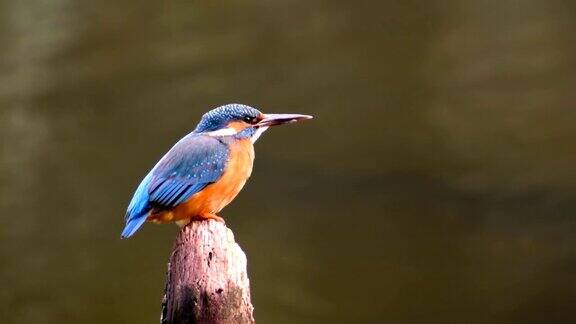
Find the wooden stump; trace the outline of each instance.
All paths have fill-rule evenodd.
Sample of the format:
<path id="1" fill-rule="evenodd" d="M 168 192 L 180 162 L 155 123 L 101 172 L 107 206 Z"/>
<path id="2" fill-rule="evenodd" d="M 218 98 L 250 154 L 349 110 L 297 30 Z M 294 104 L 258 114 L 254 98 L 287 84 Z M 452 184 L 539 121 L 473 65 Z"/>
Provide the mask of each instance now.
<path id="1" fill-rule="evenodd" d="M 195 221 L 182 228 L 176 240 L 168 266 L 165 294 L 163 299 L 161 320 L 161 324 L 211 323 L 255 323 L 250 297 L 249 281 L 246 268 L 247 264 L 246 256 L 234 239 L 233 233 L 223 224 L 216 221 Z"/>

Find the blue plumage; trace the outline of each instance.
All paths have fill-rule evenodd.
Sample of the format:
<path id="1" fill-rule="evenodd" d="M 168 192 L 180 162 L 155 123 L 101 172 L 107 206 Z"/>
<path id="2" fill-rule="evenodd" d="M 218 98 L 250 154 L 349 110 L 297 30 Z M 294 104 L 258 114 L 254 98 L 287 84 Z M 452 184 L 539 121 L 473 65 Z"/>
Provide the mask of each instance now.
<path id="1" fill-rule="evenodd" d="M 226 127 L 229 122 L 236 120 L 243 120 L 249 122 L 257 118 L 261 113 L 260 111 L 250 106 L 239 104 L 228 104 L 214 109 L 204 114 L 200 122 L 197 126 L 194 132 L 198 133 L 214 131 Z"/>
<path id="2" fill-rule="evenodd" d="M 127 223 L 121 237 L 130 237 L 144 223 L 150 211 L 155 210 L 170 209 L 184 202 L 192 196 L 220 178 L 225 169 L 229 153 L 227 145 L 221 139 L 200 134 L 191 133 L 178 142 L 159 162 L 143 180 L 137 189 L 129 205 L 126 216 Z"/>
<path id="3" fill-rule="evenodd" d="M 133 197 L 128 207 L 126 215 L 126 224 L 124 229 L 121 235 L 124 238 L 129 237 L 134 234 L 143 223 L 145 222 L 147 215 L 151 208 L 150 207 L 148 196 L 148 186 L 150 182 L 152 176 L 151 171 L 142 181 L 135 192 Z"/>
<path id="4" fill-rule="evenodd" d="M 160 220 L 165 211 L 171 211 L 175 207 L 189 200 L 192 196 L 220 179 L 224 173 L 230 157 L 229 145 L 238 141 L 245 143 L 254 143 L 265 130 L 272 126 L 313 118 L 311 116 L 294 114 L 263 114 L 257 109 L 241 104 L 228 104 L 214 109 L 204 114 L 194 131 L 183 138 L 170 149 L 146 176 L 139 185 L 133 196 L 126 213 L 126 225 L 122 233 L 122 237 L 128 237 L 134 234 L 152 214 L 151 220 Z M 252 166 L 252 159 L 243 165 L 244 170 L 239 171 L 236 165 L 232 172 L 239 172 L 234 184 L 222 182 L 232 190 L 223 190 L 227 196 L 226 204 L 230 202 L 238 193 L 249 176 Z M 253 147 L 245 145 L 242 149 L 252 151 Z M 180 219 L 200 215 L 180 215 Z M 216 214 L 210 217 L 203 215 L 207 218 L 220 219 Z M 250 155 L 236 155 L 244 157 L 249 156 L 253 159 L 253 151 Z M 193 211 L 202 214 L 211 211 Z M 224 206 L 210 207 L 219 210 Z"/>
<path id="5" fill-rule="evenodd" d="M 227 146 L 217 138 L 198 134 L 190 134 L 173 147 L 152 171 L 152 180 L 149 186 L 149 200 L 153 207 L 161 209 L 171 208 L 185 201 L 192 195 L 202 190 L 205 186 L 218 180 L 224 171 L 229 151 Z"/>

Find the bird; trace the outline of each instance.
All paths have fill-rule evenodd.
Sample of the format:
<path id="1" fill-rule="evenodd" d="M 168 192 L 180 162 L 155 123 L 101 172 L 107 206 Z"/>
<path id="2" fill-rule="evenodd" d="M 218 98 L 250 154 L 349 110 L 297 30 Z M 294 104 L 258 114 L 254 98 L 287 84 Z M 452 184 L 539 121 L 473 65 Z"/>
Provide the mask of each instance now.
<path id="1" fill-rule="evenodd" d="M 264 114 L 257 109 L 244 104 L 228 104 L 214 108 L 204 114 L 194 130 L 178 141 L 155 165 L 146 175 L 136 189 L 129 203 L 125 216 L 125 225 L 120 238 L 129 238 L 147 221 L 157 223 L 175 223 L 182 227 L 194 220 L 213 220 L 224 222 L 217 214 L 237 196 L 252 173 L 254 158 L 254 144 L 269 127 L 310 119 L 313 116 L 298 114 Z"/>

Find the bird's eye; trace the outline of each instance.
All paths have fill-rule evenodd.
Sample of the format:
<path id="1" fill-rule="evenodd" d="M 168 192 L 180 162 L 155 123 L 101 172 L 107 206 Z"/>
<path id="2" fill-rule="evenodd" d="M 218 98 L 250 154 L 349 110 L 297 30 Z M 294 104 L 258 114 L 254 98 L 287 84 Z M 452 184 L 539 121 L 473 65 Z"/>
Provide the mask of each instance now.
<path id="1" fill-rule="evenodd" d="M 245 118 L 244 116 L 244 120 L 246 123 L 253 124 L 256 120 L 256 118 L 254 117 L 246 116 Z"/>

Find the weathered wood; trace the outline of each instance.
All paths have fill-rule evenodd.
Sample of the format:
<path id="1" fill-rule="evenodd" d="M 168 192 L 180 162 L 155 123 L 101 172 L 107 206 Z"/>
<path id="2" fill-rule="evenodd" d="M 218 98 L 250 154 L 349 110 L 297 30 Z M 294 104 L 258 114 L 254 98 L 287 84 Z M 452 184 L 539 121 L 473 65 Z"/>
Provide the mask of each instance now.
<path id="1" fill-rule="evenodd" d="M 182 228 L 176 240 L 168 266 L 165 294 L 163 299 L 161 320 L 161 324 L 214 323 L 255 323 L 250 297 L 249 281 L 246 268 L 247 264 L 246 256 L 234 239 L 232 232 L 222 223 L 211 220 L 209 221 L 195 221 Z"/>

